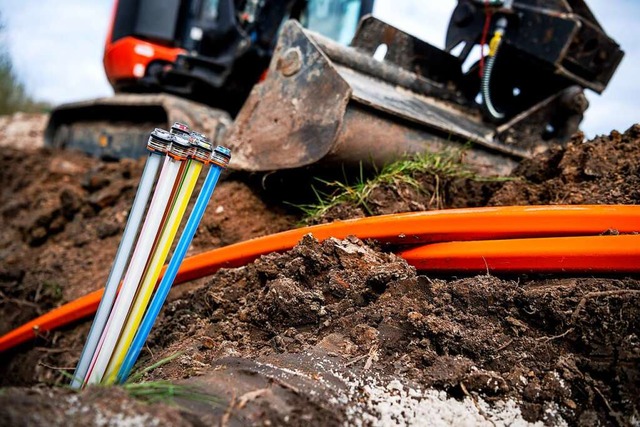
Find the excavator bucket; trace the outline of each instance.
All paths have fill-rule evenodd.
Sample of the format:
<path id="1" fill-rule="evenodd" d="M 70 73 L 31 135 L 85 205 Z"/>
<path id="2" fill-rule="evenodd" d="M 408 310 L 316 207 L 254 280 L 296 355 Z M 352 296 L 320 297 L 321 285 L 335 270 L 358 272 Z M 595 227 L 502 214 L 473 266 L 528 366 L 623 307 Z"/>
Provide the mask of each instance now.
<path id="1" fill-rule="evenodd" d="M 283 29 L 265 80 L 255 86 L 236 119 L 227 140 L 234 153 L 231 167 L 253 171 L 299 168 L 321 162 L 331 164 L 370 162 L 380 165 L 409 153 L 460 148 L 471 142 L 475 146 L 467 154 L 467 161 L 488 173 L 508 173 L 527 152 L 509 147 L 504 149 L 493 141 L 495 130 L 483 123 L 480 117 L 450 108 L 446 103 L 410 90 L 419 85 L 424 92 L 442 92 L 446 89 L 390 62 L 379 60 L 359 49 L 345 47 L 304 29 L 296 21 L 288 21 Z M 409 40 L 409 36 L 370 17 L 361 27 L 353 43 L 358 43 L 358 38 L 370 38 L 368 21 L 386 26 L 379 31 L 382 36 L 391 31 Z M 455 69 L 455 57 L 433 48 L 441 56 L 435 59 Z"/>
<path id="2" fill-rule="evenodd" d="M 367 17 L 362 22 L 349 48 L 303 28 L 293 20 L 284 25 L 265 80 L 256 85 L 235 120 L 225 143 L 233 148 L 232 167 L 250 171 L 263 171 L 297 168 L 319 163 L 356 165 L 363 162 L 379 165 L 412 153 L 464 148 L 464 161 L 481 174 L 508 174 L 521 159 L 530 157 L 554 144 L 565 143 L 577 129 L 587 104 L 581 87 L 570 82 L 508 117 L 501 124 L 485 120 L 473 94 L 464 93 L 469 77 L 463 76 L 461 59 L 411 36 L 373 17 Z M 380 50 L 387 50 L 383 60 L 377 56 Z M 549 134 L 550 122 L 556 126 Z"/>

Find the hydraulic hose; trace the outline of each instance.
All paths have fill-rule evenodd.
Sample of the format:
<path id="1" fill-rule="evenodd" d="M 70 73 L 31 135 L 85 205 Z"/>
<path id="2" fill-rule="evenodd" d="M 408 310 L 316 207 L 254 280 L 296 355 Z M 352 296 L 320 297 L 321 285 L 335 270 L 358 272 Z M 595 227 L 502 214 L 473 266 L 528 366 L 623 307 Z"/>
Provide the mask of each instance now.
<path id="1" fill-rule="evenodd" d="M 381 242 L 402 245 L 411 245 L 442 242 L 492 240 L 542 237 L 599 235 L 609 230 L 616 230 L 622 234 L 640 232 L 640 207 L 631 205 L 584 205 L 556 206 L 522 206 L 458 209 L 387 215 L 342 221 L 297 229 L 250 240 L 210 251 L 185 259 L 173 283 L 177 284 L 209 275 L 221 268 L 241 266 L 264 254 L 290 249 L 305 235 L 311 233 L 320 241 L 330 237 L 341 238 L 354 235 L 362 239 L 375 239 Z M 34 338 L 40 333 L 56 329 L 92 314 L 98 305 L 104 290 L 97 290 L 79 299 L 66 304 L 27 323 L 0 337 L 0 353 Z"/>
<path id="2" fill-rule="evenodd" d="M 155 239 L 161 225 L 161 221 L 173 187 L 178 177 L 182 160 L 167 156 L 162 168 L 151 203 L 121 288 L 88 369 L 83 383 L 100 383 L 105 370 L 118 339 L 128 312 L 135 296 Z"/>
<path id="3" fill-rule="evenodd" d="M 193 209 L 166 270 L 140 325 L 134 339 L 127 352 L 117 377 L 117 383 L 123 383 L 128 377 L 164 303 L 180 267 L 199 225 L 222 171 L 228 164 L 230 157 L 230 151 L 224 147 L 218 146 L 214 153 L 214 159 Z"/>
<path id="4" fill-rule="evenodd" d="M 462 242 L 435 243 L 404 251 L 398 254 L 420 271 L 446 273 L 454 272 L 491 273 L 587 273 L 591 274 L 602 273 L 640 273 L 640 235 L 614 235 L 612 236 L 590 236 L 520 239 Z"/>
<path id="5" fill-rule="evenodd" d="M 106 283 L 104 295 L 102 298 L 81 355 L 80 360 L 75 370 L 71 387 L 78 388 L 82 385 L 82 380 L 87 372 L 91 358 L 94 353 L 112 307 L 117 293 L 118 286 L 120 282 L 141 224 L 145 209 L 151 193 L 156 176 L 164 154 L 153 150 L 147 159 L 125 228 L 110 272 Z"/>
<path id="6" fill-rule="evenodd" d="M 105 375 L 102 382 L 109 384 L 114 382 L 119 369 L 136 332 L 149 301 L 182 219 L 202 169 L 203 164 L 198 161 L 189 159 L 187 163 L 184 180 L 177 193 L 175 205 L 172 209 L 162 231 L 156 248 L 151 256 L 149 263 L 126 321 L 106 369 Z"/>
<path id="7" fill-rule="evenodd" d="M 498 52 L 502 43 L 502 38 L 505 32 L 507 25 L 507 21 L 505 17 L 500 17 L 496 24 L 496 29 L 490 44 L 489 56 L 486 63 L 482 77 L 481 88 L 483 103 L 487 112 L 493 119 L 498 120 L 504 119 L 505 115 L 497 110 L 492 102 L 491 93 L 491 78 Z"/>

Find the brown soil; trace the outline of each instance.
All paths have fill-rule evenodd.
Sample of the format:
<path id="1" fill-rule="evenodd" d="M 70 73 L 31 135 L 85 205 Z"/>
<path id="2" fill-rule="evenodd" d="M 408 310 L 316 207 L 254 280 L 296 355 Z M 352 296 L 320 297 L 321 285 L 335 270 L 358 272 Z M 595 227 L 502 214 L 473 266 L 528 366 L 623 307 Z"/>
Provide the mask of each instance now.
<path id="1" fill-rule="evenodd" d="M 170 304 L 149 343 L 151 351 L 140 362 L 141 367 L 181 350 L 186 353 L 177 360 L 157 370 L 149 378 L 180 379 L 205 374 L 222 358 L 227 356 L 264 360 L 273 355 L 306 352 L 337 354 L 342 366 L 334 368 L 334 372 L 347 373 L 346 364 L 353 362 L 351 369 L 362 370 L 370 353 L 376 356 L 371 371 L 385 378 L 401 377 L 420 386 L 441 388 L 456 396 L 478 391 L 489 399 L 513 398 L 519 402 L 526 420 L 543 420 L 545 410 L 554 403 L 566 420 L 576 422 L 596 409 L 605 410 L 605 399 L 625 403 L 615 408 L 622 413 L 631 413 L 640 402 L 635 393 L 639 375 L 640 341 L 630 338 L 640 329 L 640 281 L 632 279 L 573 279 L 511 282 L 488 276 L 454 280 L 434 280 L 418 275 L 402 260 L 352 239 L 317 242 L 309 236 L 287 254 L 266 256 L 242 269 L 227 270 L 214 275 L 206 286 Z"/>
<path id="2" fill-rule="evenodd" d="M 0 392 L 3 417 L 13 424 L 99 424 L 99 419 L 113 420 L 122 406 L 121 416 L 155 417 L 159 422 L 183 425 L 309 424 L 314 425 L 408 423 L 414 422 L 434 389 L 450 409 L 459 401 L 478 411 L 480 422 L 507 424 L 505 412 L 494 412 L 514 401 L 518 418 L 547 424 L 596 425 L 634 424 L 639 419 L 640 277 L 520 277 L 508 279 L 490 276 L 434 278 L 419 275 L 401 259 L 380 249 L 374 242 L 362 242 L 354 238 L 320 242 L 308 237 L 288 253 L 267 255 L 243 268 L 223 270 L 174 296 L 163 311 L 137 364 L 140 368 L 180 351 L 179 357 L 147 374 L 147 380 L 170 380 L 218 397 L 215 405 L 192 399 L 177 399 L 178 407 L 143 405 L 116 389 L 92 389 L 73 396 L 65 389 L 33 386 L 66 382 L 59 369 L 72 369 L 79 356 L 90 322 L 66 328 L 2 356 L 2 384 L 16 386 Z M 3 313 L 0 331 L 7 330 L 56 305 L 100 287 L 107 276 L 142 162 L 103 163 L 75 154 L 40 151 L 33 155 L 7 150 L 1 159 L 3 224 L 0 247 L 0 281 Z M 439 195 L 443 207 L 513 204 L 568 203 L 635 203 L 639 202 L 640 125 L 623 134 L 615 133 L 584 144 L 577 139 L 566 148 L 523 163 L 509 182 L 445 182 Z M 297 219 L 234 176 L 221 182 L 192 247 L 193 253 L 291 227 Z M 419 196 L 410 188 L 386 188 L 373 195 L 370 205 L 379 213 L 436 208 L 428 191 Z M 365 215 L 354 206 L 343 206 L 330 215 L 337 217 Z M 425 177 L 424 189 L 436 185 Z"/>
<path id="3" fill-rule="evenodd" d="M 583 143 L 583 134 L 577 134 L 570 145 L 563 149 L 558 149 L 521 163 L 514 174 L 521 179 L 506 183 L 490 200 L 491 205 L 537 204 L 640 204 L 640 162 L 638 154 L 640 147 L 640 125 L 635 125 L 623 134 L 614 131 L 608 136 L 598 137 L 591 141 Z"/>
<path id="4" fill-rule="evenodd" d="M 26 154 L 22 151 L 6 148 L 0 154 L 0 214 L 4 225 L 0 231 L 0 309 L 4 315 L 0 318 L 0 333 L 4 333 L 61 303 L 68 302 L 104 285 L 125 224 L 127 215 L 144 162 L 127 160 L 115 163 L 102 162 L 77 153 L 54 151 L 43 149 L 34 154 Z M 290 228 L 296 219 L 277 206 L 266 205 L 246 184 L 233 180 L 224 180 L 218 187 L 194 240 L 190 254 Z"/>

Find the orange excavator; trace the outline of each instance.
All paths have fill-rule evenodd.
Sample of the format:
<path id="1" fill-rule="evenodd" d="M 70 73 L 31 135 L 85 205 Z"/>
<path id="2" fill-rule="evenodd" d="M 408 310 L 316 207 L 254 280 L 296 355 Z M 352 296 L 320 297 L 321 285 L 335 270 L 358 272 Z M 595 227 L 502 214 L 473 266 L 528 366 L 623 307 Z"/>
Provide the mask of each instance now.
<path id="1" fill-rule="evenodd" d="M 216 143 L 231 147 L 235 155 L 229 167 L 252 172 L 299 168 L 320 163 L 331 165 L 381 164 L 410 153 L 465 148 L 464 160 L 482 174 L 508 174 L 520 160 L 564 142 L 577 130 L 588 104 L 583 92 L 587 89 L 602 93 L 624 55 L 619 46 L 605 32 L 583 0 L 459 0 L 450 20 L 444 51 L 370 16 L 374 1 L 370 0 L 120 0 L 115 3 L 111 29 L 107 38 L 104 59 L 106 74 L 116 93 L 113 97 L 62 105 L 53 111 L 44 137 L 48 145 L 78 149 L 102 157 L 114 158 L 143 156 L 149 129 L 180 121 L 202 130 Z"/>

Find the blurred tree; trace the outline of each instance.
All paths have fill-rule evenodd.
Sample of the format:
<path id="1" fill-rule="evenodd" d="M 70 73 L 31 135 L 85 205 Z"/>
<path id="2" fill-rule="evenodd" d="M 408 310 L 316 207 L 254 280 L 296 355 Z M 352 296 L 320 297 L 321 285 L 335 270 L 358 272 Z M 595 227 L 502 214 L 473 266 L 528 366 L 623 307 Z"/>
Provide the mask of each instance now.
<path id="1" fill-rule="evenodd" d="M 46 103 L 34 101 L 28 94 L 24 86 L 15 73 L 10 56 L 3 42 L 4 27 L 1 12 L 0 15 L 0 115 L 10 114 L 17 111 L 32 112 L 44 112 L 49 110 L 51 106 Z"/>

